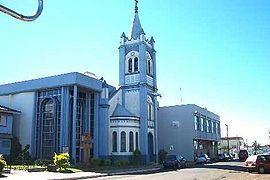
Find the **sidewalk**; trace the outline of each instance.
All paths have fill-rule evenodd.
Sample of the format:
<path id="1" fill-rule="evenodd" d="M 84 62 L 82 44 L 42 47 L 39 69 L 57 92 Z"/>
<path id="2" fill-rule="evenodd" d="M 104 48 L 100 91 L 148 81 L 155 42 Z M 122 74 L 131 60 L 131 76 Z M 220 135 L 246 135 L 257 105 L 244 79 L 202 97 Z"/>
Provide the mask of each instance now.
<path id="1" fill-rule="evenodd" d="M 144 166 L 136 168 L 121 169 L 117 169 L 98 172 L 86 172 L 68 173 L 64 173 L 44 172 L 34 172 L 20 171 L 12 170 L 11 174 L 3 174 L 8 177 L 3 179 L 19 179 L 17 180 L 27 179 L 32 180 L 30 179 L 47 180 L 47 179 L 54 180 L 64 179 L 68 180 L 79 179 L 84 179 L 101 177 L 117 175 L 133 174 L 137 174 L 149 172 L 154 172 L 159 170 L 163 167 L 160 165 L 153 165 L 149 166 Z"/>

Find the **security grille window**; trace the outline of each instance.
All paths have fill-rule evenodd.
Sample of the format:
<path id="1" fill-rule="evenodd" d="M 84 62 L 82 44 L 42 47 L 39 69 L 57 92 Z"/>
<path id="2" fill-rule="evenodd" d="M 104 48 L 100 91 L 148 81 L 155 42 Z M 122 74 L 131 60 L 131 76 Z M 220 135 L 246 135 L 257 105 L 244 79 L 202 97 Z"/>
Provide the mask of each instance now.
<path id="1" fill-rule="evenodd" d="M 117 152 L 117 132 L 114 131 L 112 135 L 112 143 L 113 147 L 112 148 L 112 152 Z"/>
<path id="2" fill-rule="evenodd" d="M 121 152 L 126 152 L 126 134 L 123 130 L 121 133 Z"/>
<path id="3" fill-rule="evenodd" d="M 0 114 L 0 126 L 7 126 L 7 116 L 3 114 Z"/>
<path id="4" fill-rule="evenodd" d="M 129 135 L 129 152 L 133 152 L 134 150 L 134 137 L 133 132 L 130 132 Z"/>

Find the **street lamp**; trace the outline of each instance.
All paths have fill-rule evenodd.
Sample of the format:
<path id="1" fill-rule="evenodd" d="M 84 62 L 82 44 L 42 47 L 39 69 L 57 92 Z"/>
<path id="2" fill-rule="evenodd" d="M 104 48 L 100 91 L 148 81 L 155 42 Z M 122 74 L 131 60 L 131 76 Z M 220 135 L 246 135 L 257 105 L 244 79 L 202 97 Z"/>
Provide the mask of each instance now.
<path id="1" fill-rule="evenodd" d="M 230 149 L 229 147 L 229 143 L 228 130 L 228 125 L 226 124 L 225 123 L 227 135 L 227 140 L 228 150 L 228 154 Z"/>

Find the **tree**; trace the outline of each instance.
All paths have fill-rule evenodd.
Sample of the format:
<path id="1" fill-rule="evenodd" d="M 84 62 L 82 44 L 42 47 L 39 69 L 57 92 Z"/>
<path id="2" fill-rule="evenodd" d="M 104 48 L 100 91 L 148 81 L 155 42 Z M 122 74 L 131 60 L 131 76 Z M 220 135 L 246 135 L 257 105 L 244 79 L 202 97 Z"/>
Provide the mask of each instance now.
<path id="1" fill-rule="evenodd" d="M 252 146 L 254 150 L 254 154 L 257 154 L 257 152 L 260 148 L 260 144 L 255 140 L 252 145 Z"/>

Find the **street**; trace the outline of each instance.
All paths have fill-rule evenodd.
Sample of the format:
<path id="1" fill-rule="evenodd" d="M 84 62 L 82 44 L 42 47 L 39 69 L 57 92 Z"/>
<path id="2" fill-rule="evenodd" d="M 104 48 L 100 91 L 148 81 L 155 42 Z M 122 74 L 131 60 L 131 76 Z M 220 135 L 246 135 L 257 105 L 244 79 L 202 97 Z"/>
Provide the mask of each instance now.
<path id="1" fill-rule="evenodd" d="M 181 179 L 186 180 L 218 180 L 222 179 L 231 180 L 268 180 L 270 179 L 270 174 L 259 174 L 256 172 L 250 173 L 246 172 L 245 168 L 243 166 L 243 162 L 220 162 L 211 164 L 204 165 L 200 165 L 195 168 L 190 168 L 174 170 L 167 170 L 161 169 L 157 171 L 143 174 L 124 175 L 118 176 L 110 176 L 98 178 L 95 179 L 119 179 L 123 180 L 128 179 L 137 180 L 141 179 L 145 180 L 149 179 L 162 180 L 166 179 L 169 180 L 177 180 Z"/>

